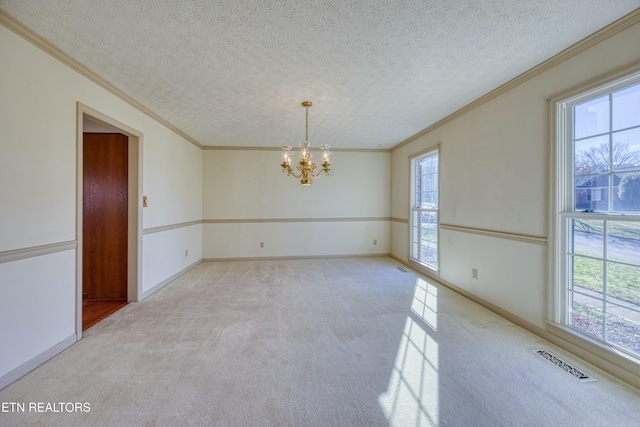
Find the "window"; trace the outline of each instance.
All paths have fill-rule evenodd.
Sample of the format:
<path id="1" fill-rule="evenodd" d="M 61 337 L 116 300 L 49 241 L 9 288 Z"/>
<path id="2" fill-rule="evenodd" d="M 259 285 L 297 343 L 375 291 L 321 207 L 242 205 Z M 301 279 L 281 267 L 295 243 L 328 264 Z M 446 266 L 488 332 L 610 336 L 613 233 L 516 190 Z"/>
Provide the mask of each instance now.
<path id="1" fill-rule="evenodd" d="M 586 336 L 615 349 L 640 362 L 640 73 L 631 75 L 556 103 L 556 208 L 556 234 L 553 320 L 577 334 Z"/>
<path id="2" fill-rule="evenodd" d="M 411 247 L 410 256 L 412 260 L 434 270 L 438 271 L 438 237 L 439 229 L 438 206 L 438 198 L 439 152 L 437 148 L 412 158 L 411 163 L 412 188 L 411 193 Z"/>

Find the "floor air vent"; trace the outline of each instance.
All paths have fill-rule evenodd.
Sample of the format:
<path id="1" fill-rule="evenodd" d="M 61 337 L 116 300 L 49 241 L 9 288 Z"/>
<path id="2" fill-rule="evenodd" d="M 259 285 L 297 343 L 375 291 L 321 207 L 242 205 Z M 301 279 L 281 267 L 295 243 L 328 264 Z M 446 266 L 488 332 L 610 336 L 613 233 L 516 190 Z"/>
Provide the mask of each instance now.
<path id="1" fill-rule="evenodd" d="M 408 271 L 406 270 L 401 267 L 397 267 L 397 268 L 399 271 L 407 273 L 406 272 Z"/>
<path id="2" fill-rule="evenodd" d="M 596 379 L 591 377 L 587 374 L 555 355 L 546 350 L 542 349 L 543 350 L 534 350 L 537 354 L 562 369 L 566 372 L 572 375 L 577 379 L 582 382 L 596 381 Z"/>

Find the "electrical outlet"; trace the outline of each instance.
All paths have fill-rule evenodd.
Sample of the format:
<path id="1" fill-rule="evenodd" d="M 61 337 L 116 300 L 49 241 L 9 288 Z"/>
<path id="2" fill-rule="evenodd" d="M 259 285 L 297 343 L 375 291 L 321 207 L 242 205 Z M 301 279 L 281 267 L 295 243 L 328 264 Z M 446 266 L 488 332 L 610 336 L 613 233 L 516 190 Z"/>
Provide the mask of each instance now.
<path id="1" fill-rule="evenodd" d="M 187 248 L 185 251 L 185 257 L 188 257 L 188 254 L 189 252 Z"/>
<path id="2" fill-rule="evenodd" d="M 260 248 L 264 248 L 264 242 L 260 242 Z"/>
<path id="3" fill-rule="evenodd" d="M 373 245 L 377 245 L 377 239 L 374 239 L 373 241 Z"/>
<path id="4" fill-rule="evenodd" d="M 472 276 L 474 279 L 478 279 L 478 270 L 474 268 L 473 270 L 472 268 Z"/>

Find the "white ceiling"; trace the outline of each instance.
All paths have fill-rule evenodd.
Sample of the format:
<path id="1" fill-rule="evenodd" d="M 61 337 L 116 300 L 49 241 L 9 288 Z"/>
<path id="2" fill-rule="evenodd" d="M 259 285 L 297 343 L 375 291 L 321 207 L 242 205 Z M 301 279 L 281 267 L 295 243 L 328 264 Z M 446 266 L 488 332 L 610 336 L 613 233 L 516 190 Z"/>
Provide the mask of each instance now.
<path id="1" fill-rule="evenodd" d="M 203 145 L 216 146 L 267 146 L 296 145 L 304 140 L 304 110 L 299 103 L 311 99 L 309 139 L 314 147 L 327 142 L 336 148 L 390 148 L 640 6 L 639 0 L 318 0 L 0 0 L 0 8 Z"/>

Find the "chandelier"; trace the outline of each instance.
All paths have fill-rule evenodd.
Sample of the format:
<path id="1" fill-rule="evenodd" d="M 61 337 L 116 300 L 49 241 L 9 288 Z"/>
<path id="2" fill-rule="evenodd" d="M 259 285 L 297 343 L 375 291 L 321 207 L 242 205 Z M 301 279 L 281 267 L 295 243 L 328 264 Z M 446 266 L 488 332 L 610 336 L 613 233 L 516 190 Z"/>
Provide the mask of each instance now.
<path id="1" fill-rule="evenodd" d="M 310 153 L 310 144 L 308 140 L 308 109 L 312 106 L 312 102 L 308 101 L 304 101 L 301 105 L 306 109 L 306 135 L 304 144 L 301 144 L 300 151 L 300 159 L 295 168 L 301 173 L 296 174 L 291 165 L 292 158 L 291 155 L 292 146 L 286 145 L 282 147 L 282 173 L 287 172 L 287 176 L 293 176 L 300 179 L 301 184 L 307 186 L 311 185 L 313 181 L 311 177 L 318 177 L 323 173 L 329 176 L 330 154 L 330 145 L 326 144 L 321 145 L 320 148 L 323 152 L 322 157 L 322 169 L 318 172 L 314 174 L 317 165 L 311 161 L 312 156 Z"/>

